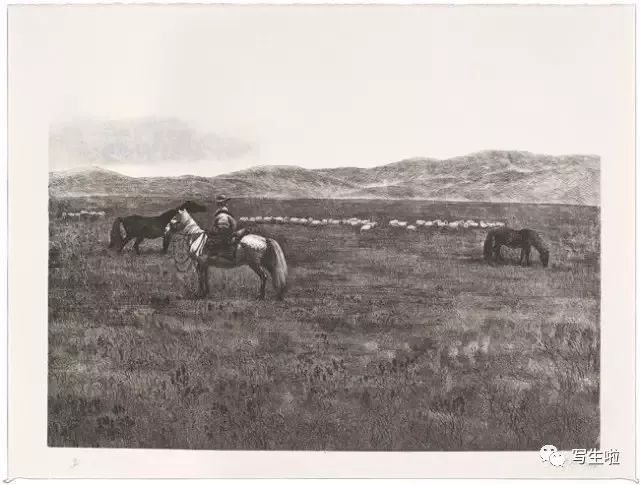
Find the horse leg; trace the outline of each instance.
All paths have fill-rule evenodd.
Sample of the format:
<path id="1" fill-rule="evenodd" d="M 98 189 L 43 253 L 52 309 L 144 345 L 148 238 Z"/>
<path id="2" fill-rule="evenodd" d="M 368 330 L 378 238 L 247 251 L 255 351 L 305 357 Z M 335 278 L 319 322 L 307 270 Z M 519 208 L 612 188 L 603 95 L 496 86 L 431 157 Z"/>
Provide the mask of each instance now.
<path id="1" fill-rule="evenodd" d="M 492 246 L 490 250 L 489 264 L 493 266 L 494 265 L 496 264 L 496 257 L 495 246 Z"/>
<path id="2" fill-rule="evenodd" d="M 204 289 L 204 296 L 208 296 L 210 290 L 209 285 L 209 267 L 205 262 L 203 269 Z"/>
<path id="3" fill-rule="evenodd" d="M 258 263 L 251 263 L 249 266 L 260 278 L 261 281 L 258 298 L 260 300 L 265 300 L 265 289 L 268 276 L 267 273 L 262 266 Z"/>
<path id="4" fill-rule="evenodd" d="M 501 246 L 500 244 L 496 244 L 493 248 L 494 259 L 497 263 L 498 262 L 502 261 L 501 250 Z"/>
<path id="5" fill-rule="evenodd" d="M 198 297 L 203 298 L 209 294 L 209 266 L 205 263 L 198 263 Z"/>
<path id="6" fill-rule="evenodd" d="M 530 266 L 531 264 L 529 261 L 529 256 L 531 253 L 531 248 L 532 247 L 527 244 L 526 244 L 522 247 L 522 251 L 520 254 L 520 263 L 521 263 L 525 266 Z"/>
<path id="7" fill-rule="evenodd" d="M 166 254 L 168 251 L 169 246 L 171 239 L 171 238 L 170 234 L 167 234 L 163 236 L 163 244 L 162 248 L 163 254 Z"/>
<path id="8" fill-rule="evenodd" d="M 133 246 L 137 254 L 140 255 L 141 253 L 139 246 L 141 242 L 142 242 L 144 238 L 142 237 L 137 237 L 134 243 L 134 246 Z"/>
<path id="9" fill-rule="evenodd" d="M 204 271 L 204 266 L 203 264 L 199 262 L 196 267 L 198 278 L 198 291 L 197 296 L 200 297 L 204 297 L 206 293 L 205 290 L 205 285 L 206 277 Z"/>
<path id="10" fill-rule="evenodd" d="M 125 247 L 132 238 L 130 236 L 126 236 L 121 245 L 119 249 L 118 250 L 119 253 L 121 253 Z"/>

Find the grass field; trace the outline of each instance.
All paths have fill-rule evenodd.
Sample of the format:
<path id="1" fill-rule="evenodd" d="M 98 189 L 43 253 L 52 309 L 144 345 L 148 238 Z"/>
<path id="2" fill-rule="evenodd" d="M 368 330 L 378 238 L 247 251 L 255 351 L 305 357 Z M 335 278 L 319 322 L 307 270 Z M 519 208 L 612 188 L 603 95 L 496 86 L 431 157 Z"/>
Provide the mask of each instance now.
<path id="1" fill-rule="evenodd" d="M 289 261 L 290 287 L 285 302 L 275 302 L 271 288 L 266 301 L 254 300 L 259 281 L 250 269 L 211 270 L 212 295 L 206 300 L 195 300 L 196 275 L 178 272 L 169 256 L 160 255 L 161 240 L 141 244 L 143 254 L 136 257 L 130 249 L 119 256 L 106 249 L 112 217 L 129 213 L 156 214 L 182 201 L 93 198 L 50 201 L 50 226 L 48 442 L 50 446 L 225 449 L 390 450 L 535 450 L 550 442 L 560 449 L 597 447 L 599 438 L 600 288 L 599 265 L 599 210 L 591 207 L 400 201 L 236 200 L 231 207 L 236 216 L 271 215 L 326 217 L 373 217 L 379 220 L 429 218 L 503 220 L 513 227 L 530 227 L 540 231 L 551 250 L 550 268 L 543 270 L 533 250 L 534 266 L 525 269 L 514 264 L 490 267 L 482 259 L 483 230 L 409 232 L 385 227 L 363 235 L 345 227 L 256 226 L 256 231 L 279 240 Z M 106 209 L 109 217 L 96 221 L 62 222 L 55 216 L 70 208 Z M 211 213 L 195 217 L 206 226 Z"/>

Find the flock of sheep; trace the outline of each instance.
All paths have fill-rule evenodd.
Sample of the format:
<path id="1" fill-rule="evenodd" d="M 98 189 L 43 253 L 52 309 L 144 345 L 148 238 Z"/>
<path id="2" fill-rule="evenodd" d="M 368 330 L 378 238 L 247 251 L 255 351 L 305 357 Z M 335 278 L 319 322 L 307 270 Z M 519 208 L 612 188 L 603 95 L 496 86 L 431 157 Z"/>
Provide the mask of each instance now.
<path id="1" fill-rule="evenodd" d="M 105 217 L 105 211 L 92 211 L 82 210 L 78 212 L 63 212 L 60 217 L 64 220 L 78 220 L 85 219 L 94 220 Z"/>
<path id="2" fill-rule="evenodd" d="M 243 223 L 258 224 L 286 224 L 301 225 L 313 227 L 331 226 L 335 226 L 339 225 L 348 226 L 358 229 L 362 232 L 370 231 L 380 224 L 369 219 L 361 219 L 354 217 L 350 218 L 336 219 L 332 218 L 326 219 L 304 218 L 280 216 L 253 216 L 251 217 L 240 217 L 239 221 Z M 420 228 L 445 228 L 450 229 L 489 228 L 505 226 L 505 222 L 491 222 L 468 220 L 457 220 L 452 222 L 438 219 L 429 221 L 420 219 L 416 220 L 414 224 L 396 219 L 392 219 L 388 224 L 389 227 L 397 228 L 412 231 L 416 231 Z"/>
<path id="3" fill-rule="evenodd" d="M 322 219 L 280 216 L 252 216 L 250 217 L 240 217 L 239 221 L 243 223 L 268 224 L 286 224 L 301 225 L 313 227 L 332 226 L 349 226 L 362 232 L 370 231 L 379 226 L 378 222 L 368 219 L 362 219 L 354 217 L 338 219 L 334 218 Z M 388 222 L 389 227 L 413 231 L 423 228 L 467 229 L 480 228 L 484 229 L 505 226 L 505 222 L 491 222 L 468 220 L 456 220 L 451 222 L 439 219 L 431 220 L 418 219 L 414 223 L 393 219 Z M 84 219 L 95 220 L 106 216 L 104 211 L 92 211 L 82 210 L 78 212 L 63 212 L 60 217 L 64 220 L 79 220 Z"/>
<path id="4" fill-rule="evenodd" d="M 332 226 L 349 226 L 364 232 L 371 231 L 381 224 L 370 219 L 360 219 L 356 217 L 351 217 L 347 219 L 316 219 L 309 217 L 265 216 L 239 217 L 240 222 L 256 224 L 290 224 L 313 227 Z M 468 220 L 458 220 L 451 222 L 446 220 L 437 219 L 430 221 L 419 219 L 413 223 L 396 219 L 392 219 L 388 224 L 391 227 L 412 231 L 424 228 L 463 229 L 473 229 L 478 228 L 487 229 L 504 226 L 505 222 L 491 222 Z M 60 217 L 65 220 L 79 220 L 84 219 L 95 220 L 105 216 L 105 211 L 92 211 L 82 210 L 78 212 L 63 212 Z"/>
<path id="5" fill-rule="evenodd" d="M 332 218 L 326 219 L 303 218 L 280 216 L 257 216 L 255 217 L 240 217 L 238 221 L 245 223 L 268 224 L 272 223 L 277 224 L 284 224 L 303 225 L 312 227 L 316 227 L 332 225 L 333 226 L 342 225 L 354 227 L 364 231 L 374 229 L 379 223 L 366 219 L 353 218 L 345 219 L 336 219 Z"/>
<path id="6" fill-rule="evenodd" d="M 391 227 L 407 228 L 407 230 L 414 231 L 422 227 L 427 228 L 434 227 L 439 228 L 456 229 L 481 228 L 483 229 L 506 226 L 504 222 L 491 222 L 468 220 L 458 220 L 450 222 L 446 220 L 437 219 L 432 221 L 417 219 L 414 224 L 409 224 L 405 221 L 400 221 L 395 219 L 388 222 Z"/>

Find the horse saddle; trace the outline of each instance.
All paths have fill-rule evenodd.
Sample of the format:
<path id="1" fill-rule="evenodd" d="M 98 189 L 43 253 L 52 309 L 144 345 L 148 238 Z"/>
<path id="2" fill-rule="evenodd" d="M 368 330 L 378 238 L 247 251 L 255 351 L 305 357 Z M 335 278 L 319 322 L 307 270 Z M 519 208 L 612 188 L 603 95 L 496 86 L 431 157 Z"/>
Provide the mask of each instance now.
<path id="1" fill-rule="evenodd" d="M 238 245 L 240 241 L 245 235 L 249 234 L 249 230 L 246 228 L 242 228 L 232 233 L 228 240 L 224 241 L 219 238 L 215 233 L 213 234 L 209 233 L 210 238 L 207 244 L 209 250 L 217 256 L 232 260 L 234 260 Z"/>

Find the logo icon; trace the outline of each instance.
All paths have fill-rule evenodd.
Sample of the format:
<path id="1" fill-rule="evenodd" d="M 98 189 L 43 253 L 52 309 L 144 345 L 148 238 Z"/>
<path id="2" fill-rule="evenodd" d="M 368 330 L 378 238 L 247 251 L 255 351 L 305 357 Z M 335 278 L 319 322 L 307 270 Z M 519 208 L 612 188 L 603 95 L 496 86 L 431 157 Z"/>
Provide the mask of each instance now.
<path id="1" fill-rule="evenodd" d="M 557 452 L 557 448 L 555 446 L 551 445 L 544 445 L 540 450 L 539 454 L 543 462 L 548 462 L 550 458 L 551 454 Z"/>
<path id="2" fill-rule="evenodd" d="M 550 456 L 549 460 L 551 464 L 557 467 L 560 467 L 564 465 L 566 459 L 564 455 L 560 452 L 555 452 L 550 455 Z"/>
<path id="3" fill-rule="evenodd" d="M 554 445 L 544 445 L 540 450 L 539 454 L 542 461 L 551 463 L 554 466 L 559 467 L 563 466 L 566 460 L 564 454 L 558 451 Z"/>

